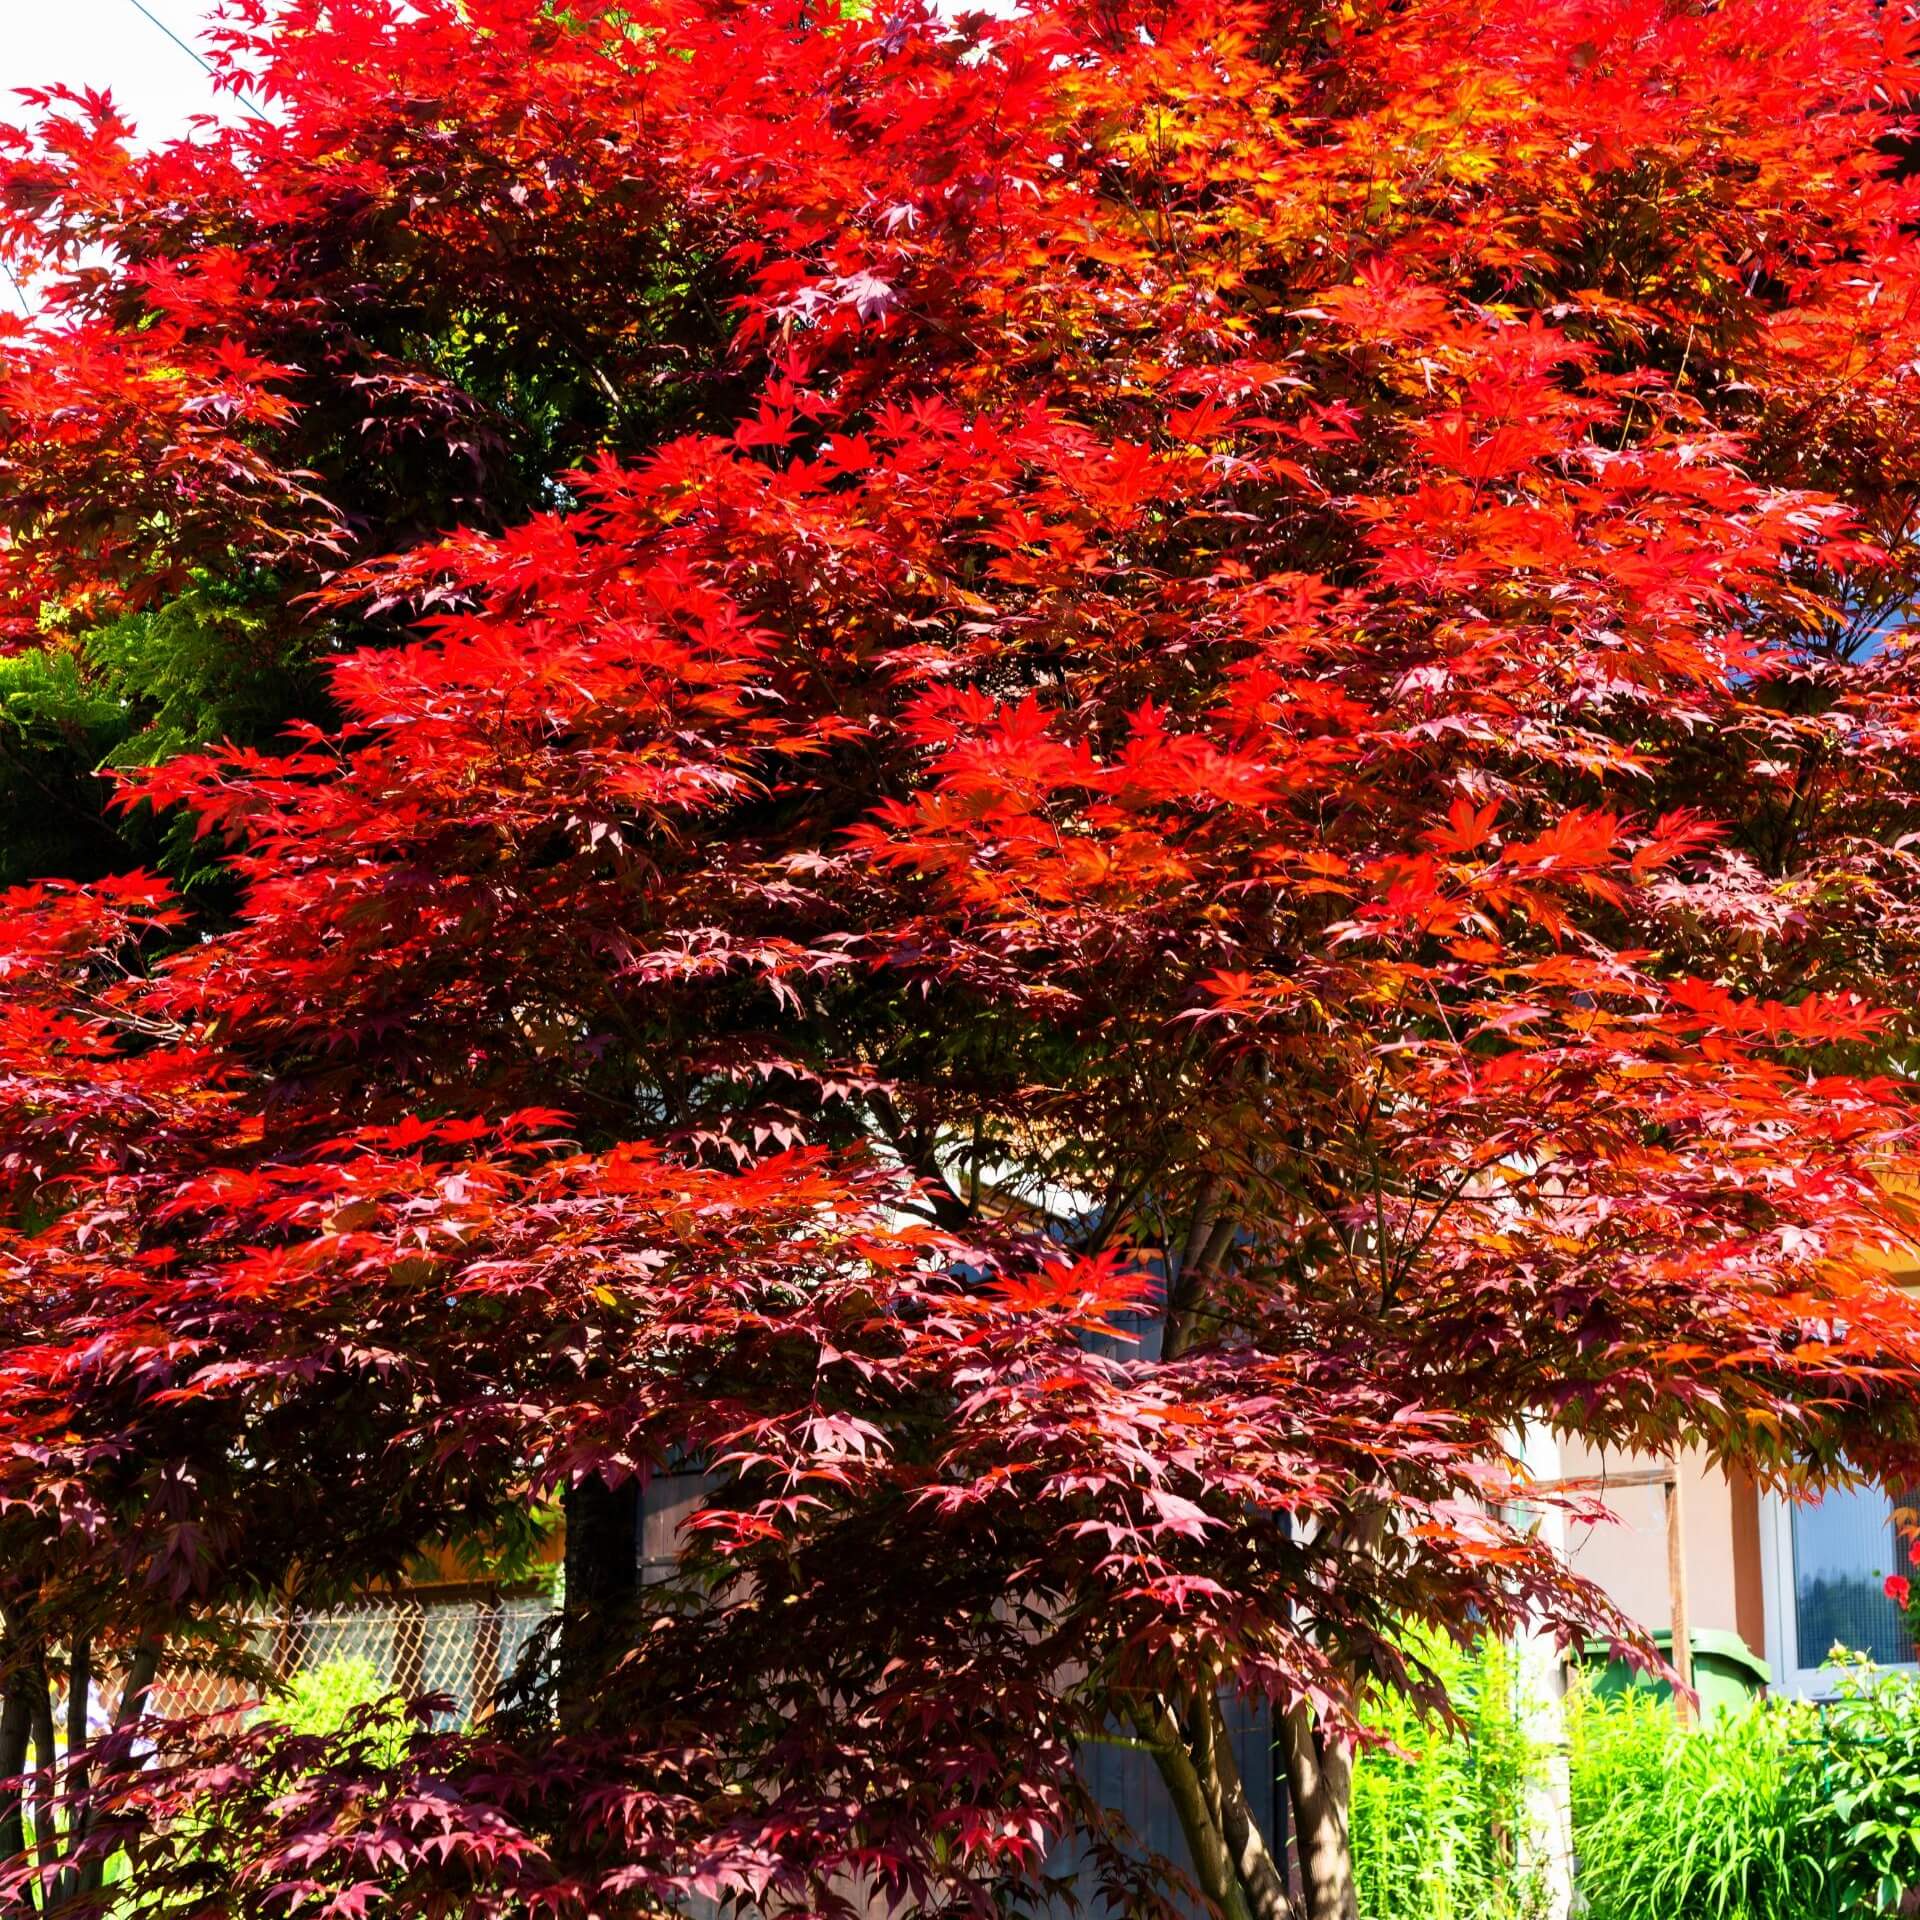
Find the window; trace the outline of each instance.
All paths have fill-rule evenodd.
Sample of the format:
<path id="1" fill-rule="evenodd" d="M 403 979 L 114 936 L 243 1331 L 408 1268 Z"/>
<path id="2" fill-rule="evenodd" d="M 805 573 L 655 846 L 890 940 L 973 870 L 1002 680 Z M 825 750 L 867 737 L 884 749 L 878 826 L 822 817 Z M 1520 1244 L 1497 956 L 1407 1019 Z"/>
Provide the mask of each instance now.
<path id="1" fill-rule="evenodd" d="M 1915 1564 L 1893 1526 L 1894 1500 L 1881 1488 L 1863 1488 L 1830 1493 L 1812 1504 L 1772 1501 L 1774 1551 L 1770 1568 L 1769 1657 L 1779 1680 L 1793 1692 L 1823 1692 L 1831 1681 L 1826 1659 L 1834 1644 L 1867 1654 L 1881 1665 L 1915 1665 L 1916 1647 L 1903 1619 L 1882 1588 L 1888 1574 L 1901 1573 L 1920 1580 Z M 1901 1506 L 1920 1506 L 1920 1494 L 1902 1495 Z"/>

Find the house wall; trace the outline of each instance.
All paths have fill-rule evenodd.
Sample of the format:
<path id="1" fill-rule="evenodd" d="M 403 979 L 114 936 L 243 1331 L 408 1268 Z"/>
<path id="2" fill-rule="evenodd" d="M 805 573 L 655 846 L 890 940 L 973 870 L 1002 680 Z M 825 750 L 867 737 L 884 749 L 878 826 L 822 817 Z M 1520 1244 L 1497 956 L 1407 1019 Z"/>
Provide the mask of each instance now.
<path id="1" fill-rule="evenodd" d="M 1683 1541 L 1691 1626 L 1735 1631 L 1756 1654 L 1766 1646 L 1759 1507 L 1755 1486 L 1745 1475 L 1728 1476 L 1695 1452 L 1681 1456 Z M 1658 1486 L 1632 1486 L 1599 1496 L 1618 1517 L 1614 1525 L 1569 1526 L 1568 1555 L 1574 1569 L 1597 1583 L 1630 1617 L 1651 1630 L 1670 1625 L 1665 1495 Z M 1599 1449 L 1574 1438 L 1562 1444 L 1562 1473 L 1572 1479 L 1642 1471 L 1661 1464 L 1651 1456 Z"/>

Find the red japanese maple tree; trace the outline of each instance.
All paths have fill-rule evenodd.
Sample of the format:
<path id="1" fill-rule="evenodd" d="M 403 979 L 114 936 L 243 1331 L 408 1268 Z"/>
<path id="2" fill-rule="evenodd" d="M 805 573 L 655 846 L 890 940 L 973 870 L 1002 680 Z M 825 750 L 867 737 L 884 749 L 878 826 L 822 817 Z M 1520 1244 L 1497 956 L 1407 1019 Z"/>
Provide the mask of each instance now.
<path id="1" fill-rule="evenodd" d="M 1081 1784 L 1076 1749 L 1117 1734 L 1152 1754 L 1206 1901 L 1235 1920 L 1281 1916 L 1286 1880 L 1232 1761 L 1223 1694 L 1276 1710 L 1312 1920 L 1351 1914 L 1343 1778 L 1362 1684 L 1423 1685 L 1404 1630 L 1626 1632 L 1526 1528 L 1512 1437 L 1526 1423 L 1826 1478 L 1916 1463 L 1920 1319 L 1871 1258 L 1903 1231 L 1882 1182 L 1912 1152 L 1920 685 L 1904 626 L 1920 460 L 1920 191 L 1905 178 L 1915 30 L 1868 0 L 1030 8 L 1007 18 L 733 0 L 540 7 L 527 0 L 254 0 L 215 43 L 261 114 L 143 154 L 100 99 L 59 97 L 5 147 L 3 247 L 48 312 L 11 330 L 0 380 L 0 588 L 21 635 L 55 643 L 209 575 L 241 579 L 333 650 L 334 724 L 166 761 L 122 797 L 190 818 L 230 878 L 186 893 L 144 873 L 16 891 L 0 926 L 0 1647 L 0 1848 L 14 1910 L 120 1903 L 133 1912 L 616 1916 L 704 1898 L 781 1911 L 1038 1901 L 1072 1838 L 1116 1900 L 1161 1900 L 1167 1879 Z M 155 1674 L 196 1663 L 247 1674 L 246 1619 L 271 1596 L 363 1592 L 434 1541 L 509 1536 L 551 1494 L 568 1507 L 566 1603 L 556 1643 L 482 1728 L 293 1737 L 264 1717 L 157 1718 Z M 674 1579 L 638 1585 L 638 1491 L 671 1461 L 706 1473 Z M 550 362 L 567 404 L 525 398 Z"/>

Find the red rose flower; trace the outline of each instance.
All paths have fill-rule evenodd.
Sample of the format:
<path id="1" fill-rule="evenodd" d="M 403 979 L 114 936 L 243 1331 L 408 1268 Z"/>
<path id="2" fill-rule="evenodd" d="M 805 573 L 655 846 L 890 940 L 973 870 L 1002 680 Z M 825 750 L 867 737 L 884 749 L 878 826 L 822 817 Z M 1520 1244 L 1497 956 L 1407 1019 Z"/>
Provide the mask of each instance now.
<path id="1" fill-rule="evenodd" d="M 1888 1598 L 1898 1607 L 1904 1611 L 1909 1607 L 1911 1599 L 1911 1583 L 1906 1576 L 1895 1574 L 1887 1577 L 1884 1582 L 1884 1591 Z"/>

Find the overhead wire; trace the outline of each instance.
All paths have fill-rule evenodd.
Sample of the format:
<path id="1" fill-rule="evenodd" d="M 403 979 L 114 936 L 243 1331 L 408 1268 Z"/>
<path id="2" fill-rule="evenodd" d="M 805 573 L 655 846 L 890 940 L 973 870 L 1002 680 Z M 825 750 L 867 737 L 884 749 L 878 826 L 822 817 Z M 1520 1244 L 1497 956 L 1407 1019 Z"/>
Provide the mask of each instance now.
<path id="1" fill-rule="evenodd" d="M 212 77 L 223 85 L 227 84 L 224 77 L 202 53 L 157 15 L 141 0 L 129 0 L 129 4 Z M 271 124 L 269 118 L 239 87 L 230 87 L 233 94 L 243 109 L 262 122 Z"/>

